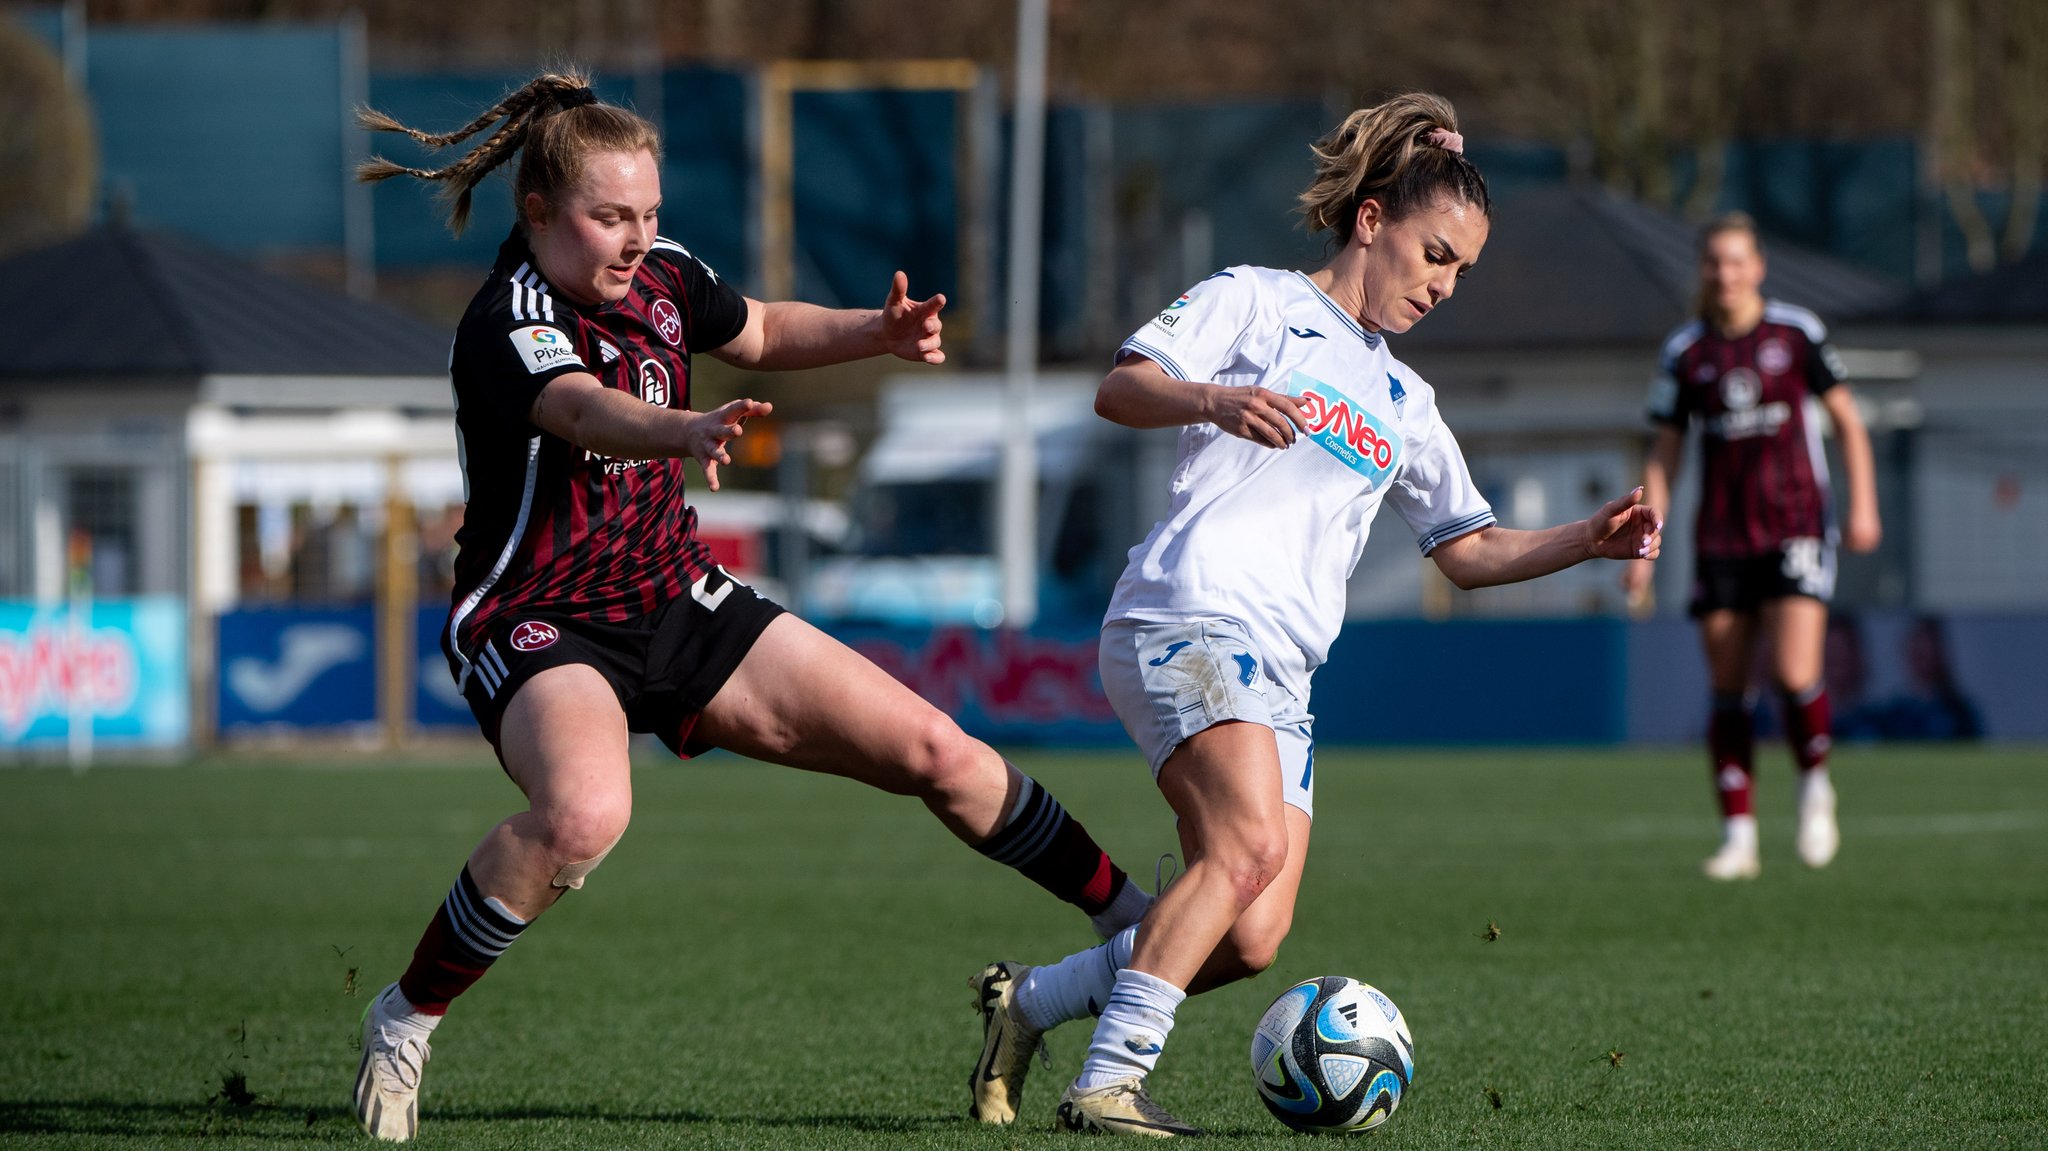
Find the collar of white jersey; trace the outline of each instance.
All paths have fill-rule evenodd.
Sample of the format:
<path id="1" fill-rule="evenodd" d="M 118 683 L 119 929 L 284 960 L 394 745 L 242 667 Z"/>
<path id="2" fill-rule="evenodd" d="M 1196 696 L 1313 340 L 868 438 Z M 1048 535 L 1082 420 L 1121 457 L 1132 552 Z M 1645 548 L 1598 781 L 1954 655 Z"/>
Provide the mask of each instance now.
<path id="1" fill-rule="evenodd" d="M 1295 269 L 1294 274 L 1302 283 L 1332 314 L 1369 347 L 1376 350 L 1380 347 L 1383 338 L 1380 334 L 1366 330 L 1356 319 L 1345 312 L 1337 305 L 1304 273 Z"/>

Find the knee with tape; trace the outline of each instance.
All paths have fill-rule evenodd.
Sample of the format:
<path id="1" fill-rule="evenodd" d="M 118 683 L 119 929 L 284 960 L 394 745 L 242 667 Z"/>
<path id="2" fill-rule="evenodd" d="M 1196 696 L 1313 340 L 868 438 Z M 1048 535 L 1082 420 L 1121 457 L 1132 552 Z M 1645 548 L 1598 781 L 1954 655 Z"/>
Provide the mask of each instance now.
<path id="1" fill-rule="evenodd" d="M 566 864 L 559 869 L 551 881 L 552 887 L 580 890 L 586 877 L 602 863 L 605 858 L 623 837 L 622 831 L 605 848 L 592 858 L 578 862 Z"/>

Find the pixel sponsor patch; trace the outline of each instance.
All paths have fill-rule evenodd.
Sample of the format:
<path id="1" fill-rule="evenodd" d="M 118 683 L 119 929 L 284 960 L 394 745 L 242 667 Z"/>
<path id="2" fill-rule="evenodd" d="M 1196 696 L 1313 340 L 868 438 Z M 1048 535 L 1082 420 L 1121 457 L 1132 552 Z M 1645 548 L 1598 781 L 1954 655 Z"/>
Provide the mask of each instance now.
<path id="1" fill-rule="evenodd" d="M 583 362 L 568 335 L 559 329 L 544 325 L 517 328 L 508 335 L 530 373 L 539 374 L 566 366 L 583 367 Z"/>

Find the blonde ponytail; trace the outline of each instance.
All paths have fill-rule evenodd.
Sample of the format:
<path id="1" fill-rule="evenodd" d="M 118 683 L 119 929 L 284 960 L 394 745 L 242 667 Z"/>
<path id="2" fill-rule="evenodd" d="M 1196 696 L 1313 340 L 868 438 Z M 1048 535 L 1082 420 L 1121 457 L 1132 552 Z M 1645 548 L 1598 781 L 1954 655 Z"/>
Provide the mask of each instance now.
<path id="1" fill-rule="evenodd" d="M 1359 203 L 1368 198 L 1376 199 L 1389 220 L 1397 220 L 1445 196 L 1476 206 L 1490 218 L 1490 199 L 1484 178 L 1464 152 L 1455 111 L 1448 101 L 1430 93 L 1410 92 L 1349 114 L 1340 125 L 1311 147 L 1317 163 L 1314 178 L 1298 199 L 1306 228 L 1311 234 L 1329 230 L 1341 244 L 1350 240 Z"/>
<path id="2" fill-rule="evenodd" d="M 374 156 L 357 167 L 357 179 L 372 183 L 401 175 L 444 184 L 439 195 L 450 207 L 450 229 L 459 236 L 468 221 L 474 189 L 490 173 L 517 153 L 521 159 L 514 185 L 515 205 L 523 205 L 530 191 L 550 202 L 583 176 L 585 157 L 596 152 L 651 152 L 658 162 L 662 152 L 658 133 L 650 123 L 627 110 L 598 102 L 584 72 L 570 70 L 543 74 L 508 95 L 464 127 L 446 134 L 425 133 L 371 108 L 358 109 L 357 121 L 365 130 L 399 132 L 433 149 L 449 147 L 498 125 L 481 143 L 452 163 L 437 169 L 413 168 Z"/>

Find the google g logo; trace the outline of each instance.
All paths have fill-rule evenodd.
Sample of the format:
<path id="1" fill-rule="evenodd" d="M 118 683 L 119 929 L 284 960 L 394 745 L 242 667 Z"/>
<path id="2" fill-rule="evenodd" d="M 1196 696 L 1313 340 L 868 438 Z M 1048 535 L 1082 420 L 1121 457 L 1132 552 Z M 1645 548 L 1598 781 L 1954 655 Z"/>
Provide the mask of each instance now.
<path id="1" fill-rule="evenodd" d="M 545 344 L 553 344 L 558 342 L 559 338 L 558 334 L 551 329 L 543 327 L 538 327 L 530 330 L 529 335 L 530 339 L 536 343 Z"/>

